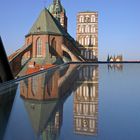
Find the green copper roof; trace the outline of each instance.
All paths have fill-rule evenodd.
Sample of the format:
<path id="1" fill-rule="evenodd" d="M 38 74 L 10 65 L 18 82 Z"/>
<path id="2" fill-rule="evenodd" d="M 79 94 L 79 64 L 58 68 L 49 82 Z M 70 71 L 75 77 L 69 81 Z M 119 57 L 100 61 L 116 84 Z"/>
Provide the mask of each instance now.
<path id="1" fill-rule="evenodd" d="M 54 0 L 53 3 L 54 4 L 51 4 L 48 8 L 49 12 L 52 13 L 56 13 L 57 12 L 58 13 L 65 12 L 65 9 L 64 8 L 61 4 L 60 0 Z"/>
<path id="2" fill-rule="evenodd" d="M 47 122 L 48 122 L 50 118 L 53 114 L 52 114 L 55 109 L 57 103 L 57 99 L 56 101 L 48 101 L 42 102 L 42 103 L 38 101 L 24 100 L 24 104 L 29 117 L 30 121 L 35 133 L 38 134 L 39 134 L 46 128 Z M 32 106 L 34 106 L 34 109 L 32 109 Z"/>
<path id="3" fill-rule="evenodd" d="M 46 9 L 43 9 L 36 21 L 32 27 L 29 33 L 30 34 L 41 34 L 39 33 L 43 34 L 41 33 L 54 34 L 65 35 L 65 32 L 63 28 L 57 20 L 53 17 L 49 11 L 45 8 Z"/>

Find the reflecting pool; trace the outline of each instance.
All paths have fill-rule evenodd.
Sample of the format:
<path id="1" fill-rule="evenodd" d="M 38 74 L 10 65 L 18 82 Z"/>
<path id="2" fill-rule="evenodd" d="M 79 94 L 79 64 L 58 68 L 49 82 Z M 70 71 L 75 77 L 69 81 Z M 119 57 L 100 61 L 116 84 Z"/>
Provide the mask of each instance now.
<path id="1" fill-rule="evenodd" d="M 104 64 L 68 64 L 70 65 L 65 65 L 45 71 L 39 74 L 25 78 L 19 81 L 12 82 L 6 85 L 0 86 L 0 140 L 72 140 L 138 140 L 140 137 L 139 129 L 140 131 L 140 64 L 110 64 L 112 65 Z"/>

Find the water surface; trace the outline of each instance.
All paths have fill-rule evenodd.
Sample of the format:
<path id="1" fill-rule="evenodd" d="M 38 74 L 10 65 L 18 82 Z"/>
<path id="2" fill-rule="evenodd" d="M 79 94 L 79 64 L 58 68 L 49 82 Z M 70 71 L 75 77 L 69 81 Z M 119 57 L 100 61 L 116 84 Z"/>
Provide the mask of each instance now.
<path id="1" fill-rule="evenodd" d="M 139 77 L 140 69 L 140 64 L 119 64 L 113 65 L 102 64 L 98 65 L 80 64 L 71 64 L 54 69 L 20 81 L 0 88 L 0 139 L 7 140 L 138 140 L 140 137 L 139 129 L 140 131 L 140 75 Z"/>

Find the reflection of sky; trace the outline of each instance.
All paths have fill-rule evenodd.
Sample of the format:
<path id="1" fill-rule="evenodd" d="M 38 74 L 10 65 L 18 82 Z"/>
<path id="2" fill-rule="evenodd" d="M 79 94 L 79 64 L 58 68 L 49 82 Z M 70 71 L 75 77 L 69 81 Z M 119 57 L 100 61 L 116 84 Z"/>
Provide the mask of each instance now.
<path id="1" fill-rule="evenodd" d="M 102 66 L 100 66 L 99 87 L 99 138 L 102 139 L 110 139 L 110 140 L 114 139 L 118 140 L 123 139 L 132 140 L 139 139 L 140 135 L 139 133 L 140 125 L 140 110 L 139 112 L 140 104 L 139 100 L 140 96 L 139 92 L 140 88 L 139 85 L 140 81 L 139 76 L 140 65 L 135 64 L 129 65 L 131 64 L 126 64 L 123 66 L 123 70 L 122 72 L 118 71 L 111 71 L 107 72 L 106 65 Z"/>
<path id="2" fill-rule="evenodd" d="M 20 94 L 17 94 L 15 98 L 15 100 L 13 104 L 12 112 L 9 118 L 9 120 L 6 131 L 4 138 L 4 140 L 31 140 L 35 139 L 35 138 L 32 127 L 31 128 L 31 124 L 29 120 L 29 115 L 28 115 L 24 106 L 24 104 L 23 99 L 22 101 L 19 95 Z M 18 90 L 20 90 L 18 87 L 17 92 L 17 93 L 21 92 Z"/>
<path id="3" fill-rule="evenodd" d="M 77 12 L 82 11 L 90 10 L 99 12 L 99 51 L 100 59 L 106 59 L 108 53 L 112 55 L 122 53 L 125 59 L 140 59 L 140 44 L 139 39 L 140 27 L 139 29 L 140 21 L 140 15 L 139 17 L 140 10 L 139 6 L 140 2 L 139 0 L 118 0 L 114 1 L 110 0 L 82 0 L 78 0 L 74 1 L 74 7 L 73 5 L 73 1 L 69 0 L 61 0 L 67 12 L 68 18 L 68 30 L 74 38 L 76 34 L 76 16 Z M 9 4 L 9 0 L 2 0 L 0 6 L 0 18 L 1 16 L 0 29 L 1 33 L 0 34 L 3 38 L 6 49 L 8 54 L 9 54 L 23 45 L 24 41 L 24 37 L 28 32 L 36 19 L 40 12 L 43 7 L 43 1 L 23 0 L 22 1 L 16 0 Z M 46 5 L 48 6 L 54 0 L 48 0 Z"/>

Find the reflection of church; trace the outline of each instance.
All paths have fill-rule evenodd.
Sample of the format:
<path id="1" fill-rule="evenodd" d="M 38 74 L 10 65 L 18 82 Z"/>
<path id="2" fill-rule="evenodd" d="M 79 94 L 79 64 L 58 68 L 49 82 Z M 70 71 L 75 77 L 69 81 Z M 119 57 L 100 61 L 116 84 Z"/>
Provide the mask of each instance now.
<path id="1" fill-rule="evenodd" d="M 60 133 L 61 125 L 62 127 L 63 111 L 63 103 L 58 102 L 57 98 L 56 100 L 48 101 L 40 101 L 28 100 L 24 100 L 24 105 L 28 114 L 31 125 L 34 131 L 35 135 L 37 139 L 41 138 L 43 140 L 47 140 L 51 139 L 52 140 L 56 140 Z"/>
<path id="2" fill-rule="evenodd" d="M 22 81 L 20 85 L 22 86 L 20 86 L 21 92 L 21 96 L 25 98 L 25 99 L 42 100 L 57 99 L 58 97 L 58 82 L 59 74 L 56 70 L 55 72 L 50 72 L 49 74 L 49 71 L 46 75 L 46 73 L 36 76 L 31 77 L 33 78 L 29 78 L 26 80 Z"/>
<path id="3" fill-rule="evenodd" d="M 76 65 L 69 65 L 71 66 L 66 66 L 59 70 L 49 71 L 45 73 L 31 77 L 20 82 L 20 94 L 23 99 L 25 108 L 29 117 L 30 122 L 33 129 L 36 137 L 38 138 L 36 139 L 49 140 L 55 140 L 59 137 L 62 124 L 63 120 L 63 105 L 65 101 L 69 95 L 69 92 L 66 92 L 72 90 L 73 84 L 75 80 L 76 77 L 77 67 Z"/>
<path id="4" fill-rule="evenodd" d="M 115 64 L 111 63 L 109 64 L 108 65 L 108 70 L 112 70 L 117 71 L 115 70 L 119 71 L 122 71 L 123 69 L 123 64 L 121 63 L 117 63 Z"/>
<path id="5" fill-rule="evenodd" d="M 26 80 L 22 81 L 20 85 L 20 91 L 21 89 L 20 95 L 23 97 L 24 103 L 25 108 L 28 113 L 31 124 L 35 134 L 37 138 L 41 138 L 44 140 L 49 140 L 49 139 L 53 140 L 57 139 L 57 138 L 59 135 L 62 123 L 63 109 L 63 102 L 59 102 L 58 85 L 58 81 L 59 73 L 58 71 L 54 71 L 46 74 L 46 73 L 36 76 L 31 77 Z"/>
<path id="6" fill-rule="evenodd" d="M 96 135 L 97 133 L 97 126 L 98 108 L 98 65 L 85 65 L 84 67 L 80 69 L 79 76 L 79 77 L 76 83 L 75 82 L 77 88 L 74 94 L 74 124 L 75 130 L 74 130 L 76 134 L 92 135 Z"/>
<path id="7" fill-rule="evenodd" d="M 49 139 L 54 140 L 58 139 L 63 121 L 63 105 L 67 98 L 73 91 L 73 85 L 75 90 L 74 97 L 74 127 L 75 127 L 74 131 L 76 134 L 91 135 L 97 135 L 98 105 L 98 65 L 84 65 L 80 67 L 73 64 L 66 66 L 59 70 L 49 71 L 46 73 L 29 78 L 21 81 L 20 86 L 20 94 L 22 98 L 23 96 L 24 105 L 26 109 L 32 127 L 34 131 L 35 136 L 44 140 L 48 140 Z"/>

